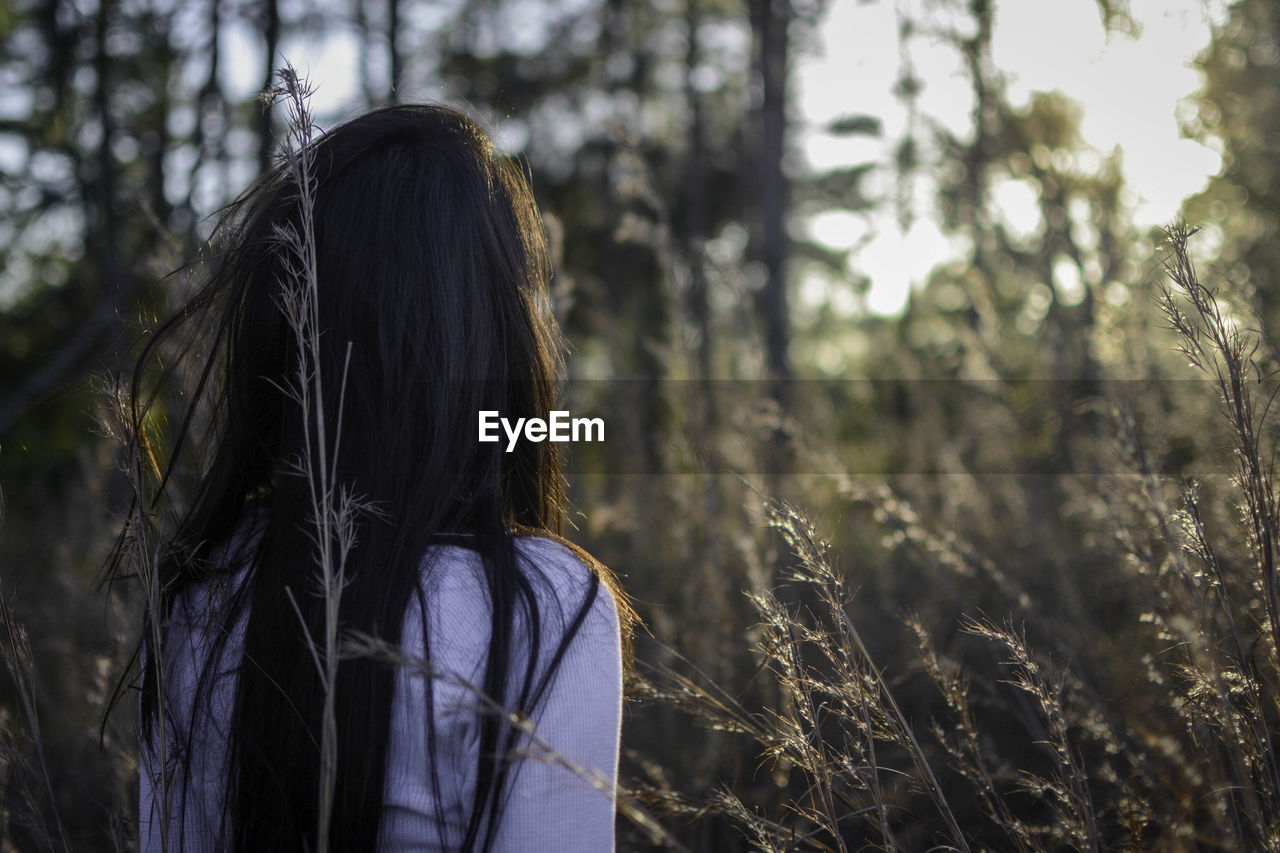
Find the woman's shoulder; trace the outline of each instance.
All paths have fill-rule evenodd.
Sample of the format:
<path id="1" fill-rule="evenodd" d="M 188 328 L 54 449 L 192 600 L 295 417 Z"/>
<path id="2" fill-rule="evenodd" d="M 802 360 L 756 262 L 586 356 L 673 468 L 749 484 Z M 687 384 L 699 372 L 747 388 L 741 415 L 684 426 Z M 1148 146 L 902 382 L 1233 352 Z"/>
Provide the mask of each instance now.
<path id="1" fill-rule="evenodd" d="M 516 539 L 517 551 L 524 558 L 529 569 L 539 575 L 554 592 L 567 595 L 571 599 L 589 591 L 594 591 L 595 597 L 610 606 L 614 606 L 607 584 L 602 583 L 601 568 L 589 554 L 565 541 L 548 536 L 524 536 Z"/>
<path id="2" fill-rule="evenodd" d="M 514 539 L 518 568 L 541 604 L 546 600 L 570 604 L 593 592 L 611 606 L 613 602 L 605 584 L 600 583 L 599 568 L 586 552 L 560 539 L 544 535 L 521 535 Z M 423 586 L 429 596 L 476 598 L 488 599 L 489 585 L 485 568 L 478 550 L 465 544 L 452 543 L 433 546 L 424 561 Z"/>
<path id="3" fill-rule="evenodd" d="M 609 585 L 602 576 L 604 570 L 589 554 L 562 540 L 544 536 L 530 536 L 517 540 L 517 547 L 545 583 L 545 593 L 558 609 L 566 624 L 570 621 L 580 621 L 580 631 L 588 635 L 611 634 L 616 645 L 619 629 L 619 608 Z"/>
<path id="4" fill-rule="evenodd" d="M 515 545 L 518 569 L 528 596 L 514 608 L 519 630 L 530 630 L 534 610 L 540 636 L 554 648 L 558 639 L 567 633 L 597 635 L 618 633 L 618 607 L 591 556 L 561 540 L 549 536 L 531 535 L 516 537 Z M 409 639 L 417 639 L 424 613 L 433 644 L 440 643 L 447 647 L 466 645 L 477 651 L 486 649 L 492 617 L 492 584 L 479 551 L 464 544 L 433 545 L 424 559 L 420 596 L 407 610 L 405 628 Z"/>

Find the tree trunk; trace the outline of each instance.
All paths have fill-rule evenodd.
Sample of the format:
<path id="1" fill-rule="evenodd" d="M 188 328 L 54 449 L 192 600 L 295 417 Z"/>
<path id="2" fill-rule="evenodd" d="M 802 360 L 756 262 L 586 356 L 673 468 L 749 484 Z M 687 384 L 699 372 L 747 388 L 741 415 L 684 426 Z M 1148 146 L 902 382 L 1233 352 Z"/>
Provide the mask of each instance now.
<path id="1" fill-rule="evenodd" d="M 280 20 L 278 0 L 264 0 L 264 27 L 265 49 L 264 75 L 262 87 L 263 92 L 273 87 L 276 65 L 276 57 L 280 34 Z M 264 173 L 271 168 L 273 151 L 272 112 L 267 109 L 261 109 L 257 117 L 257 131 L 259 146 L 259 173 Z"/>
<path id="2" fill-rule="evenodd" d="M 788 34 L 791 11 L 789 0 L 753 0 L 753 27 L 756 31 L 758 72 L 762 88 L 762 99 L 760 111 L 761 142 L 758 161 L 760 185 L 759 207 L 760 253 L 767 275 L 761 303 L 766 355 L 766 367 L 778 402 L 785 404 L 790 397 L 785 382 L 793 377 L 789 354 L 789 309 L 785 279 L 787 252 L 786 222 L 788 186 L 783 164 L 785 147 Z"/>
<path id="3" fill-rule="evenodd" d="M 704 381 L 710 379 L 712 371 L 713 335 L 704 264 L 704 245 L 707 237 L 705 184 L 706 170 L 705 113 L 703 100 L 694 84 L 694 74 L 701 60 L 699 0 L 688 0 L 686 19 L 688 34 L 686 58 L 686 102 L 689 115 L 689 145 L 686 158 L 683 200 L 685 227 L 681 238 L 690 272 L 689 309 L 698 332 L 697 367 L 696 375 Z M 708 396 L 707 401 L 714 403 L 714 396 Z"/>
<path id="4" fill-rule="evenodd" d="M 358 67 L 362 98 L 365 108 L 372 107 L 374 100 L 370 70 L 370 31 L 368 18 L 365 8 L 365 0 L 354 0 L 354 14 L 358 43 Z"/>
<path id="5" fill-rule="evenodd" d="M 400 20 L 400 5 L 399 0 L 388 0 L 388 40 L 390 73 L 389 100 L 394 103 L 399 101 L 399 90 L 402 80 L 402 53 L 399 40 Z"/>
<path id="6" fill-rule="evenodd" d="M 786 286 L 788 182 L 782 165 L 785 151 L 788 32 L 792 11 L 789 0 L 753 0 L 751 8 L 761 100 L 758 115 L 761 142 L 755 163 L 760 184 L 757 219 L 758 256 L 765 266 L 766 281 L 758 304 L 763 328 L 768 395 L 776 405 L 779 422 L 765 440 L 761 459 L 767 495 L 774 500 L 784 500 L 790 494 L 794 454 L 786 423 L 793 404 L 792 367 L 789 355 L 790 319 Z M 782 534 L 775 530 L 770 542 L 772 577 L 755 579 L 771 587 L 787 570 L 791 562 L 789 549 Z"/>

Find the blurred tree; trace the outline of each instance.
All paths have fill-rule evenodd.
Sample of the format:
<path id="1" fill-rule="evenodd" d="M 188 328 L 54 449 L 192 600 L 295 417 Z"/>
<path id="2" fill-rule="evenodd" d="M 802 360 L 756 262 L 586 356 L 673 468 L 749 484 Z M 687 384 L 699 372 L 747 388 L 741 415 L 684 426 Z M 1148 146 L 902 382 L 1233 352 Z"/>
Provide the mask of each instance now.
<path id="1" fill-rule="evenodd" d="M 788 183 L 784 168 L 785 137 L 788 124 L 787 109 L 787 76 L 790 21 L 793 13 L 790 0 L 751 0 L 751 14 L 761 98 L 758 111 L 760 132 L 758 147 L 759 198 L 758 202 L 759 252 L 765 266 L 765 280 L 761 299 L 767 371 L 775 386 L 774 396 L 786 409 L 788 381 L 793 374 L 788 348 L 791 335 L 786 275 L 787 241 Z"/>
<path id="2" fill-rule="evenodd" d="M 104 629 L 105 607 L 90 591 L 110 534 L 111 454 L 104 453 L 93 416 L 99 401 L 88 380 L 92 371 L 115 371 L 136 331 L 137 313 L 154 310 L 158 300 L 137 286 L 149 276 L 176 215 L 170 180 L 175 86 L 182 76 L 174 34 L 181 4 L 167 1 L 74 3 L 49 1 L 6 3 L 0 11 L 0 74 L 6 83 L 0 101 L 0 391 L 0 478 L 6 495 L 0 551 L 4 595 L 22 603 L 37 668 L 32 678 L 51 790 L 72 839 L 96 839 L 105 849 L 124 802 L 127 745 L 109 728 L 103 750 L 99 742 L 100 704 L 118 636 Z M 16 849 L 45 849 L 41 832 L 53 803 L 37 803 L 26 816 L 13 800 L 22 766 L 5 725 L 6 755 L 3 843 Z M 0 688 L 0 704 L 7 716 L 18 704 L 7 679 Z"/>
<path id="3" fill-rule="evenodd" d="M 11 450 L 0 465 L 45 474 L 81 442 L 94 404 L 84 379 L 88 370 L 115 367 L 130 333 L 139 268 L 162 241 L 153 223 L 168 221 L 173 209 L 164 187 L 171 95 L 177 57 L 170 40 L 177 4 L 161 2 L 130 7 L 127 16 L 113 0 L 104 0 L 88 10 L 57 2 L 17 6 L 4 22 L 8 29 L 0 51 L 0 69 L 14 84 L 2 128 L 4 144 L 3 227 L 6 232 L 0 292 L 0 437 Z"/>
<path id="4" fill-rule="evenodd" d="M 268 91 L 274 83 L 278 60 L 278 52 L 281 33 L 281 20 L 278 0 L 262 0 L 259 12 L 264 45 L 263 64 L 263 74 L 260 91 Z M 258 173 L 266 173 L 272 164 L 276 141 L 273 134 L 273 110 L 261 109 L 256 112 L 255 128 L 257 135 Z M 211 0 L 212 5 L 216 7 L 218 0 Z M 392 9 L 396 7 L 395 0 L 392 0 Z"/>
<path id="5" fill-rule="evenodd" d="M 1223 168 L 1204 191 L 1185 205 L 1187 221 L 1205 229 L 1193 245 L 1212 258 L 1232 283 L 1256 302 L 1267 339 L 1276 340 L 1280 325 L 1280 153 L 1275 141 L 1280 137 L 1280 7 L 1266 0 L 1239 0 L 1232 5 L 1224 23 L 1215 28 L 1213 41 L 1198 63 L 1205 80 L 1201 93 L 1188 103 L 1180 116 L 1184 133 L 1218 151 L 1223 157 Z"/>
<path id="6" fill-rule="evenodd" d="M 1104 293 L 1127 298 L 1128 260 L 1137 240 L 1121 200 L 1123 184 L 1117 157 L 1094 152 L 1079 139 L 1079 107 L 1056 93 L 1036 93 L 1023 108 L 1010 105 L 990 52 L 995 6 L 982 0 L 939 4 L 950 12 L 925 21 L 904 19 L 904 38 L 928 38 L 952 46 L 963 64 L 972 94 L 968 128 L 956 131 L 920 115 L 919 127 L 899 144 L 899 168 L 935 186 L 937 218 L 954 246 L 962 247 L 958 259 L 933 270 L 923 288 L 913 288 L 901 318 L 868 318 L 862 326 L 869 339 L 857 369 L 876 380 L 871 399 L 839 414 L 855 458 L 872 459 L 940 526 L 965 531 L 967 540 L 993 552 L 1017 556 L 1020 590 L 1032 599 L 1055 602 L 1047 621 L 1078 620 L 1100 604 L 1080 578 L 1092 561 L 1072 511 L 1081 490 L 1109 464 L 1098 415 L 1105 373 L 1099 352 L 1100 311 L 1112 329 L 1114 309 L 1104 305 Z M 979 606 L 1001 609 L 1022 606 L 1009 589 L 994 583 L 979 594 Z M 879 578 L 895 599 L 925 579 L 904 571 Z M 910 76 L 897 86 L 901 96 L 914 100 L 924 82 Z M 880 457 L 868 451 L 868 434 L 883 449 Z"/>

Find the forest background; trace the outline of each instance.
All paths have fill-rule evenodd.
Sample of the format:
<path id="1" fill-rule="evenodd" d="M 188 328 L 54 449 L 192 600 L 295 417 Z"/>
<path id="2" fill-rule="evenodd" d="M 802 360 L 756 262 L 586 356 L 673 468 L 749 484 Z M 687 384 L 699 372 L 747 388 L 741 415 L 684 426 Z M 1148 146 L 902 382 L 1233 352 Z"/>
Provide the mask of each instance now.
<path id="1" fill-rule="evenodd" d="M 8 677 L 0 683 L 0 836 L 6 849 L 130 849 L 137 771 L 127 702 L 103 723 L 106 703 L 137 636 L 137 591 L 96 585 L 129 495 L 104 391 L 188 283 L 173 271 L 196 254 L 214 213 L 274 160 L 281 118 L 241 91 L 245 79 L 269 86 L 282 62 L 338 33 L 355 48 L 350 101 L 317 115 L 322 127 L 371 105 L 429 95 L 468 105 L 529 168 L 556 248 L 555 308 L 572 344 L 565 385 L 574 413 L 608 413 L 608 442 L 570 451 L 574 538 L 621 574 L 644 622 L 624 733 L 623 849 L 1280 849 L 1280 770 L 1271 733 L 1280 721 L 1272 398 L 1280 306 L 1280 10 L 1267 0 L 1204 6 L 1212 37 L 1193 63 L 1201 89 L 1175 107 L 1182 133 L 1220 155 L 1221 167 L 1180 206 L 1189 228 L 1151 229 L 1124 177 L 1143 150 L 1094 151 L 1081 134 L 1081 106 L 1056 91 L 1015 99 L 991 48 L 999 17 L 1021 1 L 631 0 L 326 3 L 319 0 L 0 0 L 0 580 Z M 899 61 L 891 78 L 847 81 L 845 109 L 816 127 L 796 105 L 795 71 L 807 55 L 845 40 L 823 29 L 841 5 L 842 21 L 893 8 Z M 886 228 L 906 232 L 925 221 L 946 247 L 890 311 L 875 310 L 868 246 Z M 1116 40 L 1137 38 L 1141 27 L 1123 0 L 1077 4 Z M 814 134 L 868 159 L 827 169 L 799 150 Z M 929 113 L 931 86 L 959 92 L 960 127 Z M 916 57 L 943 49 L 953 68 L 931 79 Z M 1116 102 L 1140 104 L 1144 91 L 1117 89 Z"/>

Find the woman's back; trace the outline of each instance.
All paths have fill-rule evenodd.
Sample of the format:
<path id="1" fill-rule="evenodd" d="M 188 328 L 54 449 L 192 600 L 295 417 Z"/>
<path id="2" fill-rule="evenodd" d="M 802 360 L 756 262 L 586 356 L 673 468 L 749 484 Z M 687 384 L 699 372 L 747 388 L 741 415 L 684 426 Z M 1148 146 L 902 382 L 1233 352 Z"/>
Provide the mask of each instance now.
<path id="1" fill-rule="evenodd" d="M 544 536 L 517 539 L 517 551 L 536 589 L 541 653 L 535 671 L 544 674 L 567 631 L 580 619 L 581 625 L 565 649 L 544 696 L 532 714 L 534 733 L 518 743 L 492 850 L 596 851 L 613 849 L 613 781 L 616 774 L 621 706 L 621 657 L 617 608 L 610 593 L 568 547 Z M 421 587 L 405 614 L 400 643 L 405 659 L 396 673 L 378 848 L 389 851 L 458 849 L 465 834 L 474 801 L 481 716 L 497 713 L 477 690 L 485 671 L 491 611 L 483 565 L 476 552 L 461 545 L 433 546 L 425 560 Z M 165 665 L 165 751 L 172 766 L 166 782 L 170 801 L 182 804 L 169 810 L 168 850 L 223 850 L 227 845 L 222 825 L 228 731 L 247 614 L 242 614 L 222 646 L 212 679 L 201 676 L 236 585 L 243 582 L 247 571 L 240 567 L 223 582 L 213 581 L 191 589 L 174 606 Z M 160 740 L 153 736 L 144 751 L 141 778 L 141 849 L 161 851 Z M 529 663 L 527 649 L 518 650 L 510 671 L 521 674 Z M 213 687 L 202 696 L 195 687 L 204 680 Z"/>

